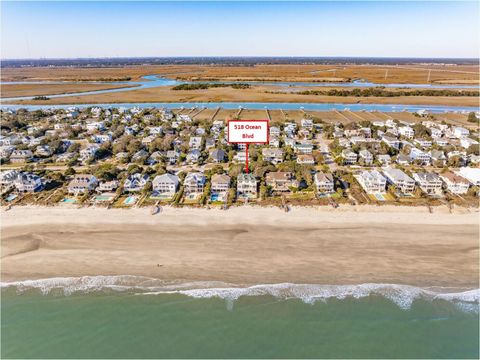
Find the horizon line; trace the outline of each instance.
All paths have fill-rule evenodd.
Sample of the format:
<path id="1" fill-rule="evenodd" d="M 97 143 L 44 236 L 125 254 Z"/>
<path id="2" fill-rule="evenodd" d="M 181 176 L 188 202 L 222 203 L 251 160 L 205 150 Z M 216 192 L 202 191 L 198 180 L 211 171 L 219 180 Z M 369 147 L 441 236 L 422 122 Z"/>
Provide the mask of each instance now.
<path id="1" fill-rule="evenodd" d="M 293 56 L 257 55 L 210 55 L 206 56 L 196 55 L 174 55 L 170 56 L 103 56 L 85 57 L 81 56 L 79 57 L 61 57 L 9 58 L 0 58 L 0 61 L 46 60 L 80 60 L 103 59 L 174 59 L 185 58 L 189 59 L 212 58 L 257 58 L 276 59 L 280 58 L 287 59 L 334 59 L 338 58 L 355 59 L 450 59 L 473 60 L 480 60 L 480 57 L 456 57 L 434 56 L 353 56 L 349 55 L 347 56 L 339 55 L 315 56 L 307 55 L 309 56 L 297 55 Z"/>

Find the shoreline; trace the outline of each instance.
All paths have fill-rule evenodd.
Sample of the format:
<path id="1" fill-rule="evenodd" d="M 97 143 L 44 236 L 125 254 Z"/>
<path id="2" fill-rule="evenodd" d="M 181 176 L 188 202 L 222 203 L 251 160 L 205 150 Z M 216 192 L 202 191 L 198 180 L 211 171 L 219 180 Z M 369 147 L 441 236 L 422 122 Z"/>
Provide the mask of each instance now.
<path id="1" fill-rule="evenodd" d="M 432 286 L 478 288 L 478 213 L 478 209 L 470 211 L 463 209 L 450 215 L 446 207 L 437 209 L 432 214 L 426 209 L 406 207 L 371 206 L 355 207 L 355 212 L 348 206 L 339 209 L 295 207 L 288 214 L 279 209 L 245 206 L 223 210 L 163 208 L 162 213 L 152 216 L 146 208 L 124 210 L 120 209 L 90 208 L 76 209 L 60 207 L 51 208 L 23 206 L 2 213 L 2 258 L 1 273 L 3 282 L 62 277 L 103 276 L 120 276 L 126 274 L 177 282 L 215 281 L 241 285 L 288 283 L 303 284 L 347 285 L 368 283 L 399 284 L 422 287 Z"/>

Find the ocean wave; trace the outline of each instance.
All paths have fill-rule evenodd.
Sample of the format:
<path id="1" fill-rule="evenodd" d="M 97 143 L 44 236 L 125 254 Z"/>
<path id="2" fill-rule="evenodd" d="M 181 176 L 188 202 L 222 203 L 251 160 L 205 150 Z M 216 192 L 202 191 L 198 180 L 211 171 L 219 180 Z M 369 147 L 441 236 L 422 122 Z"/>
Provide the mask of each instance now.
<path id="1" fill-rule="evenodd" d="M 255 296 L 271 296 L 282 299 L 299 299 L 308 304 L 312 304 L 319 300 L 325 302 L 330 299 L 337 299 L 341 300 L 349 298 L 358 299 L 373 296 L 381 296 L 393 302 L 402 309 L 409 309 L 415 300 L 439 301 L 446 301 L 452 303 L 461 310 L 471 312 L 479 312 L 480 296 L 480 289 L 476 289 L 464 291 L 452 291 L 452 288 L 448 288 L 448 292 L 442 292 L 442 287 L 435 290 L 407 285 L 370 283 L 354 285 L 325 285 L 285 283 L 256 285 L 243 287 L 225 283 L 212 281 L 200 282 L 171 282 L 149 277 L 126 275 L 120 276 L 99 276 L 65 277 L 9 282 L 0 282 L 0 288 L 15 288 L 20 293 L 33 289 L 38 289 L 44 294 L 48 294 L 54 291 L 60 291 L 66 295 L 81 292 L 96 292 L 109 290 L 117 292 L 129 292 L 135 294 L 148 295 L 179 294 L 195 298 L 221 298 L 231 304 L 240 297 Z"/>

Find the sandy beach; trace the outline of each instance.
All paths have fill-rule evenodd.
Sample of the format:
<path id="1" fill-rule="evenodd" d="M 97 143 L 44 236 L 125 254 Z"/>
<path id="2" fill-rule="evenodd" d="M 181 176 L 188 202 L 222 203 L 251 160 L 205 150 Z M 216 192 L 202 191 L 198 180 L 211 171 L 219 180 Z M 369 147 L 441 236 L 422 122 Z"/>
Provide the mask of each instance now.
<path id="1" fill-rule="evenodd" d="M 457 209 L 451 214 L 443 207 L 435 208 L 432 215 L 424 208 L 385 206 L 342 207 L 334 210 L 330 208 L 293 208 L 288 214 L 277 208 L 239 207 L 224 211 L 220 210 L 164 208 L 160 214 L 152 216 L 147 208 L 124 210 L 97 208 L 73 208 L 63 207 L 45 208 L 29 206 L 15 208 L 1 213 L 1 269 L 2 281 L 90 275 L 141 275 L 175 281 L 220 281 L 238 284 L 259 284 L 284 282 L 322 284 L 393 283 L 426 286 L 478 287 L 479 235 L 479 212 L 472 209 Z"/>

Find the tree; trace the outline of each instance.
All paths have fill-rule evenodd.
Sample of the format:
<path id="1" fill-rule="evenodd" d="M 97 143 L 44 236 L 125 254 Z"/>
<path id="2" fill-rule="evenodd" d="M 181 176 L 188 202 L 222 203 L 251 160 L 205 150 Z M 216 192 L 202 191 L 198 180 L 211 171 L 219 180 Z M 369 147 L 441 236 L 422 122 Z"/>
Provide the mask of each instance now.
<path id="1" fill-rule="evenodd" d="M 471 186 L 468 191 L 467 194 L 470 196 L 476 196 L 479 192 L 479 187 L 477 186 Z"/>
<path id="2" fill-rule="evenodd" d="M 242 173 L 243 169 L 243 165 L 241 164 L 231 164 L 229 170 L 228 174 L 233 178 L 235 178 L 240 174 Z"/>
<path id="3" fill-rule="evenodd" d="M 72 167 L 68 167 L 65 171 L 65 175 L 70 176 L 75 175 L 76 173 L 75 169 Z"/>
<path id="4" fill-rule="evenodd" d="M 144 195 L 147 194 L 152 191 L 153 187 L 152 182 L 150 181 L 148 181 L 145 185 L 143 189 L 142 188 L 142 192 Z"/>
<path id="5" fill-rule="evenodd" d="M 75 142 L 71 144 L 68 149 L 69 152 L 78 152 L 80 149 L 81 145 L 78 143 Z"/>
<path id="6" fill-rule="evenodd" d="M 260 198 L 263 200 L 267 197 L 268 193 L 268 187 L 266 185 L 262 184 L 260 186 Z"/>
<path id="7" fill-rule="evenodd" d="M 96 178 L 101 179 L 108 181 L 114 180 L 120 172 L 118 168 L 115 167 L 115 165 L 108 163 L 104 164 L 99 165 L 95 168 L 93 173 Z"/>
<path id="8" fill-rule="evenodd" d="M 480 155 L 480 145 L 478 144 L 472 144 L 467 150 L 467 155 L 473 154 L 476 155 Z"/>
<path id="9" fill-rule="evenodd" d="M 315 161 L 318 164 L 323 164 L 325 161 L 323 154 L 319 151 L 314 151 L 313 154 Z"/>
<path id="10" fill-rule="evenodd" d="M 477 115 L 473 112 L 470 112 L 468 115 L 468 119 L 467 117 L 468 122 L 470 122 L 475 123 L 480 121 L 480 119 L 475 116 Z"/>
<path id="11" fill-rule="evenodd" d="M 136 139 L 131 140 L 126 146 L 127 151 L 131 154 L 135 153 L 139 151 L 141 147 L 141 143 L 140 140 Z"/>

